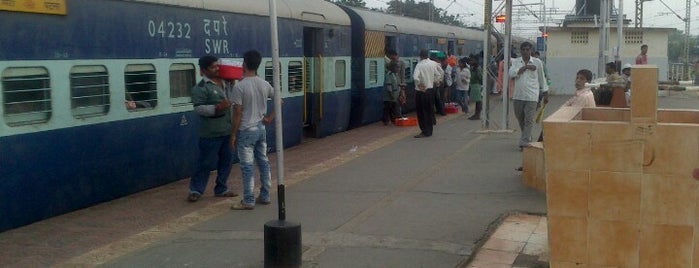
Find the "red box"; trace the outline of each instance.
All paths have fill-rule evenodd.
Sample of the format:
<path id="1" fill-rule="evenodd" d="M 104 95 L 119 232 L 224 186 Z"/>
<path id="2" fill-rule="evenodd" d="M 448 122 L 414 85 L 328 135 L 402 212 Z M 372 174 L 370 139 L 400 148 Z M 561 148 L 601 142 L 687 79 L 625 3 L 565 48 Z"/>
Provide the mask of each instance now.
<path id="1" fill-rule="evenodd" d="M 451 102 L 449 103 L 445 103 L 445 112 L 448 113 L 458 113 L 459 109 L 457 105 L 457 103 Z"/>
<path id="2" fill-rule="evenodd" d="M 219 69 L 219 76 L 226 80 L 238 80 L 242 79 L 243 75 L 243 71 L 242 62 L 227 60 L 222 60 Z"/>
<path id="3" fill-rule="evenodd" d="M 418 122 L 417 123 L 417 118 L 413 117 L 405 117 L 401 118 L 396 118 L 395 121 L 395 125 L 398 126 L 416 126 Z"/>

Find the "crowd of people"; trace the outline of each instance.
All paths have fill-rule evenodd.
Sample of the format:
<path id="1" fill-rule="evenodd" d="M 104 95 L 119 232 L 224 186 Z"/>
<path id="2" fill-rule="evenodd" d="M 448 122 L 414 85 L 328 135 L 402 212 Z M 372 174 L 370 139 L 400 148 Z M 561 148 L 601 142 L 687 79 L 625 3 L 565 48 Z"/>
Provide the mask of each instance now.
<path id="1" fill-rule="evenodd" d="M 271 174 L 267 151 L 265 126 L 274 121 L 274 111 L 268 113 L 267 100 L 275 92 L 270 84 L 258 76 L 257 71 L 262 60 L 259 51 L 251 50 L 243 54 L 243 78 L 237 81 L 224 79 L 219 74 L 220 60 L 212 55 L 199 58 L 199 65 L 202 78 L 191 90 L 194 109 L 200 118 L 198 163 L 189 185 L 188 201 L 195 202 L 200 199 L 206 188 L 211 170 L 217 170 L 214 191 L 214 197 L 234 197 L 239 195 L 228 188 L 227 181 L 235 159 L 239 160 L 242 173 L 243 199 L 230 208 L 238 210 L 253 210 L 256 204 L 270 204 Z M 548 101 L 549 82 L 545 65 L 531 43 L 523 42 L 520 46 L 520 56 L 512 59 L 507 69 L 501 56 L 489 64 L 498 75 L 490 93 L 483 88 L 484 71 L 480 60 L 482 56 L 475 54 L 461 58 L 440 51 L 423 49 L 419 52 L 420 59 L 411 75 L 414 82 L 416 113 L 420 131 L 414 138 L 432 137 L 437 114 L 446 115 L 445 105 L 457 104 L 464 114 L 470 114 L 467 120 L 481 120 L 483 95 L 503 93 L 503 80 L 510 79 L 509 93 L 521 133 L 518 146 L 521 150 L 532 142 L 532 131 L 537 115 Z M 395 49 L 386 49 L 386 73 L 383 88 L 383 125 L 390 125 L 403 115 L 401 107 L 407 103 L 405 66 Z M 593 77 L 591 70 L 581 68 L 574 77 L 575 95 L 562 106 L 595 107 L 598 103 L 590 85 Z M 631 64 L 625 64 L 619 74 L 616 61 L 606 65 L 606 82 L 611 85 L 624 87 L 627 105 L 629 105 L 631 93 Z M 647 64 L 648 45 L 643 45 L 635 63 Z M 260 184 L 259 195 L 255 197 L 254 163 L 259 168 Z M 474 107 L 471 114 L 470 102 Z"/>

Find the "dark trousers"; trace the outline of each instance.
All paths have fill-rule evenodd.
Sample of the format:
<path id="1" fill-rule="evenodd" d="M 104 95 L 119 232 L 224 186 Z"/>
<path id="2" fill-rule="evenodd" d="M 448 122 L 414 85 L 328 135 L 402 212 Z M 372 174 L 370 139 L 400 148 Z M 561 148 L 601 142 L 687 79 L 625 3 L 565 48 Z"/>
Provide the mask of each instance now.
<path id="1" fill-rule="evenodd" d="M 397 103 L 394 101 L 383 101 L 383 117 L 382 122 L 383 120 L 384 124 L 388 124 L 389 122 L 394 123 L 398 113 L 397 112 Z"/>
<path id="2" fill-rule="evenodd" d="M 442 97 L 442 92 L 444 88 L 443 86 L 439 86 L 441 87 L 434 88 L 434 94 L 433 92 L 434 98 L 434 105 L 436 112 L 442 115 L 446 115 L 444 104 L 444 101 Z"/>
<path id="3" fill-rule="evenodd" d="M 424 92 L 420 91 L 416 91 L 416 110 L 418 121 L 419 126 L 423 135 L 427 136 L 431 136 L 433 131 L 433 125 L 436 123 L 434 113 L 435 90 L 433 88 L 429 88 Z"/>

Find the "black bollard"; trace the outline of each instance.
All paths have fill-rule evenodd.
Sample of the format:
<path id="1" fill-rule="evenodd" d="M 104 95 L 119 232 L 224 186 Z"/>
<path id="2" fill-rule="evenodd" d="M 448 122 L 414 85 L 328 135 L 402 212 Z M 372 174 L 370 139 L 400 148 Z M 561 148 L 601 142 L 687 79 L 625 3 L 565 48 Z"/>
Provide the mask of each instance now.
<path id="1" fill-rule="evenodd" d="M 302 262 L 301 225 L 297 223 L 286 221 L 285 216 L 284 184 L 278 186 L 279 220 L 268 221 L 264 226 L 264 268 L 296 268 L 301 267 Z"/>

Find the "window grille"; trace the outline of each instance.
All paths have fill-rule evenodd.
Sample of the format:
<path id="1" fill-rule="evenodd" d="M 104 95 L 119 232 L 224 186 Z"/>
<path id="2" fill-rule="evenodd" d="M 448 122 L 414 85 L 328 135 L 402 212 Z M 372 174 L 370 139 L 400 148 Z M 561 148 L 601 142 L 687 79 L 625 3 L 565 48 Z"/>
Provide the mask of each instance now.
<path id="1" fill-rule="evenodd" d="M 136 105 L 136 109 L 130 109 L 130 111 L 153 109 L 157 106 L 157 81 L 155 67 L 150 64 L 131 64 L 133 65 L 126 65 L 125 76 L 126 96 L 125 97 L 126 101 L 133 101 Z"/>
<path id="2" fill-rule="evenodd" d="M 110 104 L 110 93 L 108 75 L 107 69 L 103 66 L 74 66 L 70 72 L 70 79 L 71 107 L 72 115 L 76 118 L 84 118 L 105 115 L 109 112 Z"/>
<path id="3" fill-rule="evenodd" d="M 196 80 L 196 71 L 195 66 L 191 64 L 175 63 L 170 66 L 169 75 L 171 104 L 191 104 L 191 90 L 197 82 Z"/>
<path id="4" fill-rule="evenodd" d="M 586 31 L 572 31 L 571 34 L 571 44 L 587 44 L 589 41 L 589 33 Z"/>
<path id="5" fill-rule="evenodd" d="M 47 69 L 40 67 L 20 67 L 18 68 L 7 68 L 2 74 L 4 118 L 6 123 L 10 126 L 18 126 L 43 123 L 48 122 L 52 114 L 50 78 Z"/>

